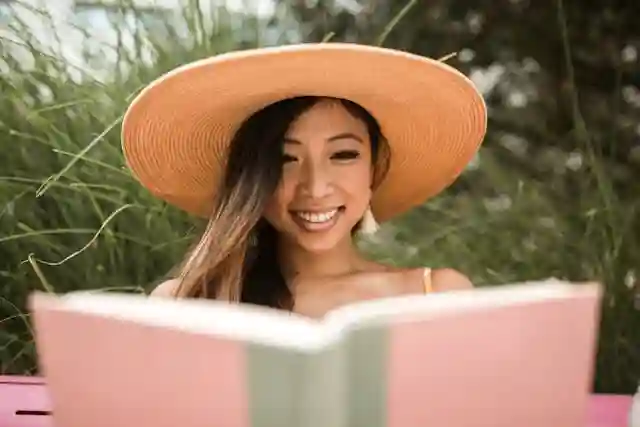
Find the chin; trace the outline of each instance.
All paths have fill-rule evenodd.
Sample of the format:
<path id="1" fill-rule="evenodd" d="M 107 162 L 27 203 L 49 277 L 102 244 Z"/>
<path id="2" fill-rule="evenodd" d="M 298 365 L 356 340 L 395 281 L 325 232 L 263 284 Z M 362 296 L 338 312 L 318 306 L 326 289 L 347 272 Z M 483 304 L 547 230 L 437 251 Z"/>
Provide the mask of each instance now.
<path id="1" fill-rule="evenodd" d="M 287 236 L 287 240 L 299 248 L 309 253 L 323 253 L 334 249 L 345 244 L 345 240 L 350 241 L 352 236 L 351 230 L 352 230 L 351 222 L 341 214 L 336 219 L 332 227 L 323 230 L 319 229 L 313 230 L 312 227 L 306 227 L 295 221 L 288 221 L 279 228 L 280 232 Z"/>
<path id="2" fill-rule="evenodd" d="M 296 236 L 295 241 L 298 246 L 305 251 L 311 253 L 321 253 L 325 252 L 330 251 L 338 246 L 341 239 L 331 236 L 320 236 L 316 237 L 312 236 Z"/>

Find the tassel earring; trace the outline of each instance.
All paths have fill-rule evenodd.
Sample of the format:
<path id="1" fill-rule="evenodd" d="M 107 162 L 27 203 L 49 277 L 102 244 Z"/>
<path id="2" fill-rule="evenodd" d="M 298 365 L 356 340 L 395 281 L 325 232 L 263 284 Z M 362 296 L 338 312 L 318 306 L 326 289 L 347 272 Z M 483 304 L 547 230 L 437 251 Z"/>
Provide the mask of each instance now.
<path id="1" fill-rule="evenodd" d="M 365 212 L 361 220 L 359 233 L 367 235 L 371 235 L 378 231 L 379 227 L 378 223 L 376 221 L 372 211 L 370 206 Z"/>

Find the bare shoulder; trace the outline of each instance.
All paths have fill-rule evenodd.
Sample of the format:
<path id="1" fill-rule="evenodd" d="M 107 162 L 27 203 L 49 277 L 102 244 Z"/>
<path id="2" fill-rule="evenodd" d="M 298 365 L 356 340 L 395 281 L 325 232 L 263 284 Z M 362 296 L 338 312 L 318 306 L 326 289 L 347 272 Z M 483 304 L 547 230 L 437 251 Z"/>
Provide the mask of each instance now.
<path id="1" fill-rule="evenodd" d="M 426 284 L 430 282 L 431 288 L 436 292 L 443 292 L 452 290 L 467 289 L 473 288 L 473 284 L 467 276 L 457 270 L 449 268 L 439 268 L 435 269 L 423 268 L 408 268 L 398 270 L 403 280 L 407 283 L 416 284 L 418 291 L 423 291 Z"/>
<path id="2" fill-rule="evenodd" d="M 439 268 L 435 269 L 421 268 L 411 268 L 397 267 L 378 263 L 370 274 L 383 276 L 393 283 L 401 283 L 409 285 L 407 291 L 411 293 L 424 291 L 425 281 L 431 281 L 431 286 L 435 292 L 463 289 L 467 289 L 474 288 L 471 280 L 464 274 L 457 270 L 450 268 Z M 425 272 L 429 275 L 425 277 Z"/>
<path id="3" fill-rule="evenodd" d="M 152 290 L 150 294 L 151 296 L 172 297 L 176 297 L 181 282 L 180 279 L 171 279 L 161 283 Z"/>
<path id="4" fill-rule="evenodd" d="M 473 284 L 467 276 L 457 270 L 449 268 L 440 268 L 431 270 L 431 281 L 434 291 L 443 291 L 473 288 Z"/>

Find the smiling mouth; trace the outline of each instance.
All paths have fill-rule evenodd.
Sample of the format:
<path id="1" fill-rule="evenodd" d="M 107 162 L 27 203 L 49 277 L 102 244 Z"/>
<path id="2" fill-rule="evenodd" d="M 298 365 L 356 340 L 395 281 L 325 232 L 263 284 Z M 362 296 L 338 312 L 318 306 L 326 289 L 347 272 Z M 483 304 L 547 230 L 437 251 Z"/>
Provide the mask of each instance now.
<path id="1" fill-rule="evenodd" d="M 309 211 L 292 211 L 291 213 L 294 220 L 299 226 L 308 231 L 323 231 L 332 227 L 335 223 L 340 215 L 344 210 L 344 206 L 320 212 L 316 211 L 313 212 Z"/>

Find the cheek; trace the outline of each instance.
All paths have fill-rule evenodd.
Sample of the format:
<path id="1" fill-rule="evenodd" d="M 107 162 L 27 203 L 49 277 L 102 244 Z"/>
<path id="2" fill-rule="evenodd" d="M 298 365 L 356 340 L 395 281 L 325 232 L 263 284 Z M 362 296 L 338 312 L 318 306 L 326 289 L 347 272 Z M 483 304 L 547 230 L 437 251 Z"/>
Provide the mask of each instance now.
<path id="1" fill-rule="evenodd" d="M 344 193 L 348 195 L 350 199 L 358 205 L 368 205 L 371 198 L 371 168 L 366 165 L 359 165 L 352 168 L 345 168 L 339 181 L 339 185 L 342 189 Z"/>
<path id="2" fill-rule="evenodd" d="M 286 180 L 280 183 L 274 194 L 272 195 L 267 204 L 263 215 L 266 220 L 274 226 L 281 222 L 284 216 L 288 214 L 288 206 L 289 206 L 293 196 L 292 186 L 288 184 Z"/>

